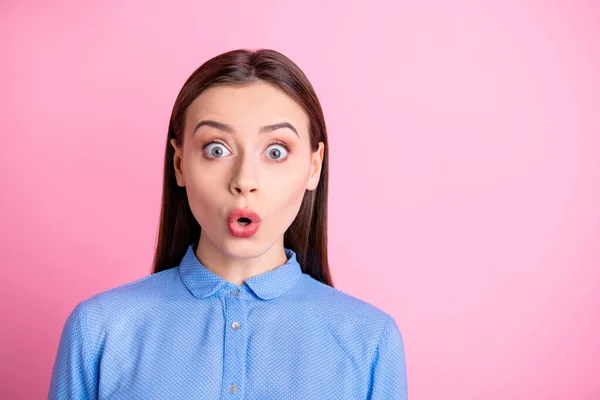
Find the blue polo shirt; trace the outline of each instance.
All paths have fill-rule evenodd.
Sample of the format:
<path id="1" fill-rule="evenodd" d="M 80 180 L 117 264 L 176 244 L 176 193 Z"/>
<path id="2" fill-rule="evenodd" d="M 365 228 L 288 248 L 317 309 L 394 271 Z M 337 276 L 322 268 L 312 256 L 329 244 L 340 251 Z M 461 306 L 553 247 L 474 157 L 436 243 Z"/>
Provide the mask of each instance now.
<path id="1" fill-rule="evenodd" d="M 53 367 L 48 399 L 253 399 L 269 400 L 276 399 L 357 399 L 398 400 L 407 399 L 407 381 L 403 340 L 393 317 L 372 305 L 322 283 L 302 272 L 294 251 L 284 248 L 288 261 L 275 269 L 248 279 L 241 285 L 232 284 L 205 268 L 195 256 L 195 244 L 191 244 L 178 267 L 160 272 L 98 294 L 77 304 L 64 325 Z"/>

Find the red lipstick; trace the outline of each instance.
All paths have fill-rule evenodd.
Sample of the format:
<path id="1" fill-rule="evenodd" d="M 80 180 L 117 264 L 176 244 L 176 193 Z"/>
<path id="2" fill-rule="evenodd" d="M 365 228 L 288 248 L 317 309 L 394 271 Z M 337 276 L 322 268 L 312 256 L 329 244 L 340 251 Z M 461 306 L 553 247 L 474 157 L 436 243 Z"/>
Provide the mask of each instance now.
<path id="1" fill-rule="evenodd" d="M 232 235 L 238 238 L 248 238 L 253 236 L 257 231 L 260 225 L 261 219 L 256 213 L 249 209 L 243 208 L 238 208 L 229 213 L 228 219 L 228 224 L 230 232 Z"/>

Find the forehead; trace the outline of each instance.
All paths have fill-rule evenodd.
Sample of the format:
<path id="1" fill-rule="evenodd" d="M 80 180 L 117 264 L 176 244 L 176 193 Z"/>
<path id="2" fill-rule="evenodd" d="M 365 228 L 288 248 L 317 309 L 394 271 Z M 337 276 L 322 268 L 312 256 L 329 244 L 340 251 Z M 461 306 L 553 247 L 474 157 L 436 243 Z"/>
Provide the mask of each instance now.
<path id="1" fill-rule="evenodd" d="M 308 117 L 303 108 L 284 92 L 276 86 L 266 82 L 259 81 L 241 85 L 220 85 L 211 87 L 200 94 L 191 104 L 186 115 L 187 126 L 203 118 L 218 118 L 219 122 L 247 127 L 271 124 L 279 122 L 288 121 L 295 125 L 298 130 L 308 129 L 309 123 Z"/>

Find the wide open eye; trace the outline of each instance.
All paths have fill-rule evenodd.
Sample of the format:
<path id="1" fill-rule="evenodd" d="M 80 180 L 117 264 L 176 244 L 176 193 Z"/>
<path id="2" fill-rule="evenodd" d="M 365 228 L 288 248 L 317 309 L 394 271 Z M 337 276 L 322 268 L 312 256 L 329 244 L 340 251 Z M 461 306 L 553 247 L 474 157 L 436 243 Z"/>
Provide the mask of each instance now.
<path id="1" fill-rule="evenodd" d="M 266 151 L 268 157 L 274 160 L 275 161 L 281 161 L 286 157 L 289 152 L 289 150 L 285 145 L 281 144 L 274 144 L 270 146 L 269 146 Z"/>
<path id="2" fill-rule="evenodd" d="M 229 151 L 227 149 L 222 143 L 214 142 L 209 144 L 204 148 L 205 155 L 206 153 L 209 158 L 221 158 L 229 154 Z M 224 154 L 226 151 L 228 154 Z"/>

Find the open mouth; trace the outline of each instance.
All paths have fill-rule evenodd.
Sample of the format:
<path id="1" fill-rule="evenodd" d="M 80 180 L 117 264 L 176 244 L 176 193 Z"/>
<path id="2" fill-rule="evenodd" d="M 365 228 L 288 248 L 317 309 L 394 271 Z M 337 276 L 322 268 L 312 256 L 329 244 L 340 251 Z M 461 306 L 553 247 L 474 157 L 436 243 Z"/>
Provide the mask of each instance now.
<path id="1" fill-rule="evenodd" d="M 261 217 L 256 213 L 250 209 L 246 208 L 237 208 L 230 212 L 227 218 L 227 221 L 230 233 L 235 237 L 240 238 L 249 238 L 256 234 L 261 224 Z"/>
<path id="2" fill-rule="evenodd" d="M 243 217 L 242 217 L 237 220 L 240 225 L 245 226 L 251 223 L 252 222 L 249 218 Z"/>

